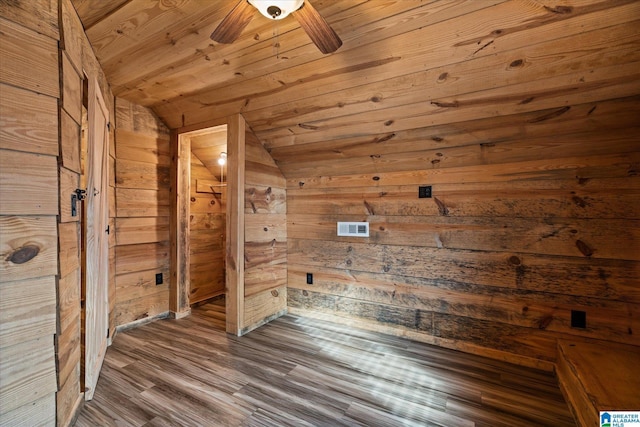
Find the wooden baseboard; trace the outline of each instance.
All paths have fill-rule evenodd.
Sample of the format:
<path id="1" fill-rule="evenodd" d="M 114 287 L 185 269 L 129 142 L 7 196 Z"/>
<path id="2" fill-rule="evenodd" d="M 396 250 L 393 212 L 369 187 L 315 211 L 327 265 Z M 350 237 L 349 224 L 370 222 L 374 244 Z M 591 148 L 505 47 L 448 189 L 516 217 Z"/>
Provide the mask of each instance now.
<path id="1" fill-rule="evenodd" d="M 168 318 L 169 317 L 173 319 L 180 319 L 189 316 L 191 313 L 191 309 L 189 308 L 190 309 L 180 312 L 169 312 Z"/>
<path id="2" fill-rule="evenodd" d="M 121 331 L 125 331 L 129 329 L 136 328 L 145 324 L 152 322 L 156 320 L 170 317 L 170 312 L 166 312 L 160 313 L 154 316 L 149 317 L 124 324 L 116 327 L 116 334 Z M 186 314 L 188 315 L 190 313 L 190 312 Z"/>
<path id="3" fill-rule="evenodd" d="M 287 314 L 288 312 L 287 308 L 281 310 L 270 316 L 253 325 L 244 328 L 240 331 L 238 335 L 240 336 L 244 335 L 261 326 L 271 321 Z"/>
<path id="4" fill-rule="evenodd" d="M 479 346 L 474 344 L 431 336 L 422 332 L 412 331 L 400 326 L 384 325 L 374 322 L 354 317 L 337 316 L 312 310 L 307 310 L 303 308 L 287 307 L 290 314 L 303 316 L 351 326 L 371 331 L 384 333 L 391 335 L 404 337 L 416 341 L 436 345 L 441 347 L 502 361 L 522 366 L 541 370 L 549 372 L 553 372 L 555 368 L 554 362 L 543 360 Z"/>

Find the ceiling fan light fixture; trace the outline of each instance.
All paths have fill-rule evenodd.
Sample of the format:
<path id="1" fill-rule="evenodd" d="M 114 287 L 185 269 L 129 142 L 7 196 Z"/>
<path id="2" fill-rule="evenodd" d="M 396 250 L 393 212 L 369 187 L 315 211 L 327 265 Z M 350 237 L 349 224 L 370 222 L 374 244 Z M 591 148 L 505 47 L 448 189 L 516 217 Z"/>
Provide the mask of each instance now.
<path id="1" fill-rule="evenodd" d="M 256 8 L 261 14 L 270 19 L 276 20 L 283 19 L 291 13 L 299 9 L 303 4 L 305 0 L 248 0 L 248 2 Z"/>

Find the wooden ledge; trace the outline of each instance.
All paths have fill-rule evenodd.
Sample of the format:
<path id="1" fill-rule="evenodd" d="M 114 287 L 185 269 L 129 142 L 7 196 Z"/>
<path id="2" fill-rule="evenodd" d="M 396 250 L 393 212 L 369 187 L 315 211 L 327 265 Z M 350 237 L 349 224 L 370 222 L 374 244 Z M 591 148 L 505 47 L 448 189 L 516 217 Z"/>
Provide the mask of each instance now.
<path id="1" fill-rule="evenodd" d="M 580 340 L 558 341 L 558 356 L 556 368 L 560 387 L 579 426 L 585 427 L 598 425 L 599 411 L 610 410 L 640 410 L 640 394 L 638 390 L 638 380 L 640 376 L 640 347 L 595 340 L 584 341 Z"/>

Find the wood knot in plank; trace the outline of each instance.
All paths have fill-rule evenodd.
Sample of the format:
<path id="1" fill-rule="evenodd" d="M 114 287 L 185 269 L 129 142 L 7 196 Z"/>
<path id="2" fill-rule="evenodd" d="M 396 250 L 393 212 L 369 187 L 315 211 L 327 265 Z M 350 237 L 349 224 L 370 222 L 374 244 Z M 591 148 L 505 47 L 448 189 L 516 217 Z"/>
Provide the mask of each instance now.
<path id="1" fill-rule="evenodd" d="M 569 111 L 571 108 L 570 106 L 566 106 L 559 109 L 553 111 L 549 113 L 539 116 L 528 121 L 530 123 L 536 123 L 544 121 L 555 118 Z"/>
<path id="2" fill-rule="evenodd" d="M 373 207 L 365 200 L 363 201 L 364 205 L 369 215 L 375 215 L 375 213 Z"/>
<path id="3" fill-rule="evenodd" d="M 576 179 L 578 180 L 578 184 L 580 185 L 584 185 L 588 183 L 590 180 L 590 178 L 585 178 L 577 176 Z"/>
<path id="4" fill-rule="evenodd" d="M 550 12 L 556 14 L 567 14 L 572 13 L 573 9 L 573 7 L 560 5 L 560 6 L 551 7 L 547 6 L 544 6 L 545 9 Z"/>
<path id="5" fill-rule="evenodd" d="M 443 142 L 444 140 L 444 138 L 438 136 L 435 136 L 431 137 L 431 140 L 435 142 Z"/>
<path id="6" fill-rule="evenodd" d="M 517 266 L 521 264 L 521 260 L 519 257 L 515 256 L 511 256 L 508 260 L 509 263 L 513 265 Z"/>
<path id="7" fill-rule="evenodd" d="M 377 181 L 381 180 L 380 179 L 380 177 L 378 176 L 374 176 L 373 175 L 372 180 Z"/>
<path id="8" fill-rule="evenodd" d="M 449 102 L 437 101 L 431 101 L 431 104 L 442 108 L 455 108 L 459 106 L 458 102 L 456 101 Z"/>
<path id="9" fill-rule="evenodd" d="M 305 184 L 305 182 L 301 181 L 298 182 L 299 188 L 302 188 Z"/>
<path id="10" fill-rule="evenodd" d="M 299 123 L 298 126 L 303 129 L 312 130 L 318 130 L 318 127 L 316 126 L 306 124 L 302 123 Z"/>
<path id="11" fill-rule="evenodd" d="M 551 315 L 547 315 L 545 316 L 539 320 L 538 324 L 538 328 L 542 330 L 545 330 L 553 320 L 553 316 Z"/>
<path id="12" fill-rule="evenodd" d="M 593 249 L 591 248 L 585 243 L 581 240 L 577 240 L 576 243 L 577 248 L 578 248 L 583 255 L 587 257 L 591 257 L 593 254 Z"/>
<path id="13" fill-rule="evenodd" d="M 273 290 L 272 289 L 271 294 L 274 297 L 278 297 L 279 295 L 278 291 L 277 290 Z"/>
<path id="14" fill-rule="evenodd" d="M 438 207 L 439 215 L 444 216 L 448 216 L 449 212 L 449 211 L 446 205 L 440 200 L 436 197 L 433 198 L 433 199 L 437 206 Z"/>
<path id="15" fill-rule="evenodd" d="M 33 245 L 26 245 L 20 248 L 19 248 L 14 251 L 8 256 L 6 260 L 14 264 L 23 264 L 29 261 L 37 256 L 40 250 L 39 246 Z"/>
<path id="16" fill-rule="evenodd" d="M 509 64 L 509 68 L 519 68 L 523 66 L 524 64 L 524 60 L 522 59 L 518 59 L 513 61 Z"/>
<path id="17" fill-rule="evenodd" d="M 573 197 L 572 195 L 572 201 L 578 206 L 582 208 L 585 208 L 588 204 L 585 200 L 578 196 L 574 195 Z"/>
<path id="18" fill-rule="evenodd" d="M 374 138 L 373 143 L 382 143 L 387 141 L 390 140 L 396 136 L 396 134 L 395 133 L 391 133 L 389 134 L 379 138 Z"/>

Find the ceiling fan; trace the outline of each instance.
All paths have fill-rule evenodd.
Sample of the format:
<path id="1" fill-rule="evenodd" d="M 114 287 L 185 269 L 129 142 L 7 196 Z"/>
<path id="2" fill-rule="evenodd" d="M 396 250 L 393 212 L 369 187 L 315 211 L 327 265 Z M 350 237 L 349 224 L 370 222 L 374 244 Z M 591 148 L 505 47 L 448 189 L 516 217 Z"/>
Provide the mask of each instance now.
<path id="1" fill-rule="evenodd" d="M 211 35 L 211 39 L 217 42 L 227 44 L 235 41 L 254 16 L 255 8 L 262 14 L 270 19 L 277 20 L 282 19 L 291 14 L 295 17 L 301 26 L 321 52 L 325 54 L 335 52 L 342 44 L 341 39 L 311 4 L 308 0 L 241 0 L 221 22 Z"/>

